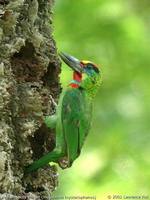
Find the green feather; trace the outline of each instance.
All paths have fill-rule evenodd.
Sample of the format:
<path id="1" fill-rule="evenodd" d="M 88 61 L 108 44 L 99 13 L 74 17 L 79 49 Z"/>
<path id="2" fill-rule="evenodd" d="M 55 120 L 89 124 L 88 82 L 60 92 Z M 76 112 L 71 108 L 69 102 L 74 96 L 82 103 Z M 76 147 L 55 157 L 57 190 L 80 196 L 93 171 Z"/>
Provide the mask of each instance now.
<path id="1" fill-rule="evenodd" d="M 25 167 L 25 174 L 31 173 L 32 172 L 44 166 L 50 162 L 50 161 L 53 162 L 58 162 L 59 158 L 63 156 L 64 155 L 60 152 L 55 150 L 55 151 L 49 153 L 45 155 L 41 158 L 39 160 L 35 161 L 30 165 L 27 167 Z"/>
<path id="2" fill-rule="evenodd" d="M 68 89 L 63 99 L 62 106 L 62 124 L 64 137 L 66 153 L 69 162 L 68 166 L 71 166 L 72 162 L 79 156 L 80 152 L 82 146 L 89 129 L 91 120 L 91 101 L 90 104 L 87 98 L 88 98 L 85 91 L 81 88 L 77 89 L 73 89 L 72 88 Z"/>

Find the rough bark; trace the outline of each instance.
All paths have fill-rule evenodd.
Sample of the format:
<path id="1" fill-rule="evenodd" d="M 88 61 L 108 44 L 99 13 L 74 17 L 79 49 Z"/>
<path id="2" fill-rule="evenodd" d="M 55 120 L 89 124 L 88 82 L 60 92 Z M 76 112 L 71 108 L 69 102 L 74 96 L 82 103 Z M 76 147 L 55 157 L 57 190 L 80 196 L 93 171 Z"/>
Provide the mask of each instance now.
<path id="1" fill-rule="evenodd" d="M 58 75 L 60 71 L 60 64 L 57 56 L 55 43 L 52 37 L 52 20 L 51 20 L 53 0 L 0 0 L 0 95 L 0 168 L 0 199 L 47 199 L 49 194 L 54 190 L 57 185 L 57 170 L 53 167 L 48 166 L 30 175 L 25 176 L 23 172 L 24 167 L 47 152 L 52 150 L 55 145 L 53 130 L 48 130 L 43 124 L 43 116 L 53 114 L 55 107 L 54 102 L 57 98 L 60 92 L 60 88 Z"/>

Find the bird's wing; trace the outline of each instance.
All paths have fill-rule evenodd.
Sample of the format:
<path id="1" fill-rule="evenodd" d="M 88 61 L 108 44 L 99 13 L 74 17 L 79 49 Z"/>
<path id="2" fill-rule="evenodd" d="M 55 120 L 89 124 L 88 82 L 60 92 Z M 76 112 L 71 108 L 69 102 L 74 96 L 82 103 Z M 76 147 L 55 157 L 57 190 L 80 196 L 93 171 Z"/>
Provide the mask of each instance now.
<path id="1" fill-rule="evenodd" d="M 71 165 L 74 160 L 79 156 L 82 145 L 88 132 L 91 119 L 90 118 L 90 107 L 86 101 L 85 94 L 84 90 L 78 89 L 68 89 L 63 98 L 62 103 L 62 109 L 61 116 L 62 122 L 63 132 L 66 148 L 67 157 L 68 157 L 70 164 Z"/>

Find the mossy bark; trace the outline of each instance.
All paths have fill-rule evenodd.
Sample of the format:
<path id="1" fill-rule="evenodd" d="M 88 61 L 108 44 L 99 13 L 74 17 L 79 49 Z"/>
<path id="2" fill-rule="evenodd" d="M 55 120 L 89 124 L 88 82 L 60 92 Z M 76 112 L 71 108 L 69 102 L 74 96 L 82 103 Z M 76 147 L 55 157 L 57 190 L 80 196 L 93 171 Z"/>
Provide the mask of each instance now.
<path id="1" fill-rule="evenodd" d="M 52 37 L 52 20 L 51 20 L 53 0 L 0 0 L 0 95 L 0 162 L 0 199 L 42 199 L 42 194 L 46 200 L 49 194 L 54 190 L 57 185 L 57 170 L 53 167 L 47 166 L 47 167 L 29 175 L 24 175 L 23 168 L 47 152 L 51 151 L 55 145 L 55 139 L 53 131 L 46 128 L 43 123 L 43 117 L 52 114 L 55 108 L 54 99 L 56 102 L 60 91 L 59 79 L 58 76 L 60 72 L 60 63 L 57 56 L 55 43 Z"/>

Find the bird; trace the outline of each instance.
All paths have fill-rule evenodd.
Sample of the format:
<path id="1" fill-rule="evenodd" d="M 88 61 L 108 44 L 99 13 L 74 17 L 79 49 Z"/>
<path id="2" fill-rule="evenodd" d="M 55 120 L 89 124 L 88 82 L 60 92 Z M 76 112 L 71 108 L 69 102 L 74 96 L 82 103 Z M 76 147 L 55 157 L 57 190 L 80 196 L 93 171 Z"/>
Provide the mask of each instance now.
<path id="1" fill-rule="evenodd" d="M 56 163 L 63 169 L 71 167 L 74 161 L 79 157 L 82 147 L 91 127 L 91 117 L 93 104 L 93 100 L 101 84 L 102 80 L 101 70 L 97 65 L 90 61 L 82 60 L 81 61 L 73 56 L 60 52 L 59 55 L 63 62 L 69 66 L 73 71 L 73 78 L 66 89 L 63 90 L 59 98 L 59 99 L 55 114 L 51 116 L 47 116 L 44 118 L 44 122 L 48 128 L 54 128 L 56 133 L 56 146 L 54 150 L 44 155 L 38 160 L 35 161 L 31 164 L 25 167 L 25 173 L 30 173 L 39 169 L 52 162 Z"/>

